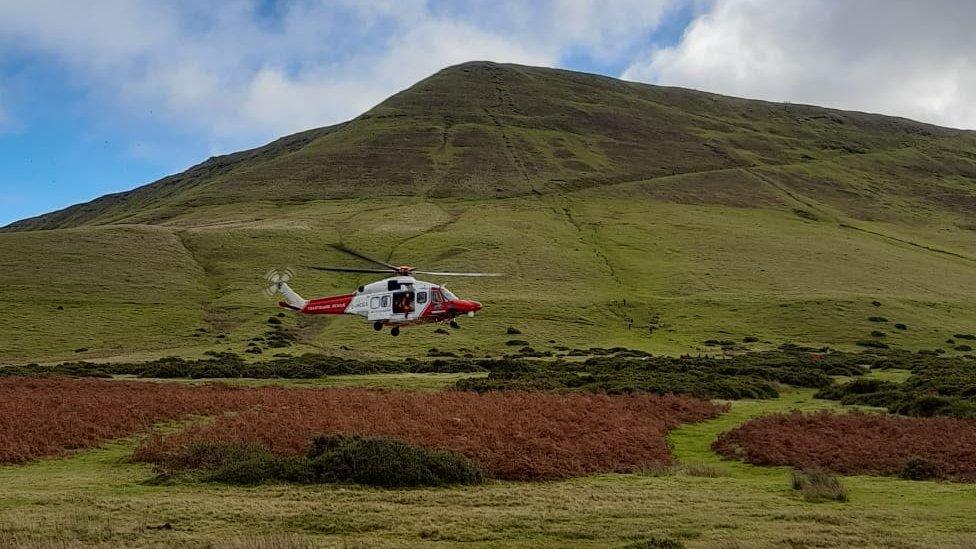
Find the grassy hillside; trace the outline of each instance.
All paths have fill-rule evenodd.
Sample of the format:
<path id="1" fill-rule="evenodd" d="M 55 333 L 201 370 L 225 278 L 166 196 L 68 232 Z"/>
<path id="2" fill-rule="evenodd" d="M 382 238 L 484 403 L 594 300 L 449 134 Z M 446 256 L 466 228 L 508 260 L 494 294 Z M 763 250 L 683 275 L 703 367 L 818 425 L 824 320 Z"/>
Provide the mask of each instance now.
<path id="1" fill-rule="evenodd" d="M 484 313 L 447 335 L 425 328 L 407 330 L 398 338 L 374 333 L 357 318 L 285 318 L 285 326 L 301 338 L 287 353 L 313 349 L 353 355 L 422 355 L 429 347 L 496 354 L 507 349 L 505 327 L 516 326 L 533 346 L 631 346 L 658 352 L 719 352 L 702 342 L 758 336 L 757 349 L 790 342 L 848 347 L 879 329 L 890 346 L 942 348 L 952 333 L 976 332 L 976 135 L 890 117 L 730 98 L 695 91 L 642 85 L 568 71 L 471 62 L 439 72 L 348 123 L 287 137 L 261 148 L 217 158 L 145 187 L 14 224 L 0 232 L 0 324 L 15 327 L 0 334 L 0 362 L 169 354 L 196 355 L 208 350 L 242 351 L 250 338 L 264 334 L 268 316 L 277 312 L 261 291 L 264 273 L 274 267 L 294 267 L 294 288 L 307 297 L 347 291 L 370 278 L 311 271 L 303 264 L 354 264 L 326 246 L 337 240 L 380 256 L 425 267 L 497 270 L 509 275 L 495 280 L 448 280 L 455 293 L 487 303 Z"/>

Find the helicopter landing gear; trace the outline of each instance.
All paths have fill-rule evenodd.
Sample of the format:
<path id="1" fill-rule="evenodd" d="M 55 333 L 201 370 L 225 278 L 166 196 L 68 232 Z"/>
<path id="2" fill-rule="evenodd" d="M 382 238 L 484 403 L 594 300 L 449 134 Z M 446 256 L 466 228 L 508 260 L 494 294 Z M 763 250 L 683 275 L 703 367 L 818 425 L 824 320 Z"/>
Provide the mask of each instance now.
<path id="1" fill-rule="evenodd" d="M 373 329 L 376 331 L 381 331 L 383 328 L 383 323 L 379 321 L 375 321 L 373 325 Z"/>
<path id="2" fill-rule="evenodd" d="M 454 329 L 460 329 L 461 327 L 459 323 L 455 320 L 451 320 L 449 323 L 449 326 Z"/>
<path id="3" fill-rule="evenodd" d="M 399 335 L 400 331 L 399 327 L 394 326 L 390 331 L 391 335 L 395 337 Z"/>

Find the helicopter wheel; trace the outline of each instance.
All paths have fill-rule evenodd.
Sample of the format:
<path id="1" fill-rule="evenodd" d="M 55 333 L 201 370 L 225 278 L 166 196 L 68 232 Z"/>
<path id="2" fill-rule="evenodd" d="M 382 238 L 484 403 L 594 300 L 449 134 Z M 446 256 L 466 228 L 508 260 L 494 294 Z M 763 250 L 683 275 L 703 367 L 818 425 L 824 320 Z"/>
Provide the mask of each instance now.
<path id="1" fill-rule="evenodd" d="M 455 320 L 451 320 L 449 324 L 450 327 L 454 329 L 459 329 L 461 328 L 460 324 L 456 321 Z"/>
<path id="2" fill-rule="evenodd" d="M 373 328 L 376 331 L 381 331 L 383 328 L 383 323 L 379 321 L 375 322 L 374 321 Z"/>
<path id="3" fill-rule="evenodd" d="M 399 327 L 393 327 L 390 332 L 392 336 L 394 336 L 395 337 L 399 335 L 400 331 Z"/>

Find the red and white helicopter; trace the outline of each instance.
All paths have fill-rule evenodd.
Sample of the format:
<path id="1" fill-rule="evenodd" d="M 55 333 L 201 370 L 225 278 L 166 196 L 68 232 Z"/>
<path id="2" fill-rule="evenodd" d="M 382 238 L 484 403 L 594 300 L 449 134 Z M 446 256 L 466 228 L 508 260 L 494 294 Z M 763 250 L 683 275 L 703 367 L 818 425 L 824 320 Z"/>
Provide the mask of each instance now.
<path id="1" fill-rule="evenodd" d="M 382 267 L 372 268 L 307 266 L 316 270 L 351 273 L 388 273 L 393 275 L 377 282 L 359 286 L 354 293 L 305 300 L 286 284 L 293 276 L 289 270 L 274 270 L 267 274 L 268 287 L 265 292 L 270 296 L 281 295 L 284 299 L 278 302 L 279 306 L 306 314 L 351 314 L 365 317 L 378 332 L 388 325 L 392 336 L 399 336 L 401 326 L 448 321 L 453 328 L 459 328 L 456 317 L 464 315 L 473 317 L 476 312 L 482 309 L 482 304 L 476 301 L 460 299 L 443 286 L 415 279 L 413 275 L 493 277 L 502 276 L 498 273 L 448 272 L 421 271 L 407 265 L 396 266 L 340 245 L 332 245 L 338 250 Z"/>

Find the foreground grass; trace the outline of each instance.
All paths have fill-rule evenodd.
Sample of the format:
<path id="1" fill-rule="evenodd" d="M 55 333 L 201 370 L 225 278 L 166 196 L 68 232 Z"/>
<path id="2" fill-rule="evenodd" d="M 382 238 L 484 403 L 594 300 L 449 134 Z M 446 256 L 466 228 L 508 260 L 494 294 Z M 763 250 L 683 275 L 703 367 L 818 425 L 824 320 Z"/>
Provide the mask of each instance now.
<path id="1" fill-rule="evenodd" d="M 206 485 L 149 486 L 143 483 L 152 474 L 148 466 L 127 462 L 137 439 L 121 441 L 65 459 L 40 461 L 17 467 L 0 467 L 0 545 L 56 546 L 205 547 L 408 546 L 434 543 L 500 547 L 573 546 L 609 547 L 652 536 L 680 539 L 689 547 L 884 547 L 971 547 L 976 535 L 976 486 L 867 477 L 843 477 L 850 503 L 807 503 L 790 486 L 788 468 L 762 468 L 722 460 L 708 448 L 716 435 L 752 417 L 781 410 L 839 408 L 836 403 L 812 399 L 812 391 L 792 391 L 773 401 L 735 401 L 730 412 L 717 419 L 673 431 L 670 439 L 683 468 L 672 474 L 615 474 L 539 483 L 494 482 L 477 487 L 398 490 L 383 490 L 346 486 L 308 486 L 274 485 L 246 488 Z M 364 376 L 366 385 L 389 376 Z M 149 528 L 170 523 L 171 531 Z"/>

